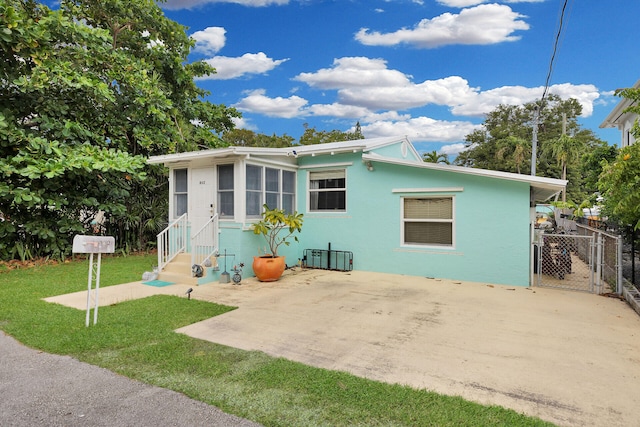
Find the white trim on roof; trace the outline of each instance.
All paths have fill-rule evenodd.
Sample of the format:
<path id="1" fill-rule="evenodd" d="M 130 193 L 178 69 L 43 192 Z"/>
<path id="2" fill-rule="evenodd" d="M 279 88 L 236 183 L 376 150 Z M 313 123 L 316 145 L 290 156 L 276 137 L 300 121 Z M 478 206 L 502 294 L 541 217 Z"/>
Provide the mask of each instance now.
<path id="1" fill-rule="evenodd" d="M 421 157 L 406 136 L 404 137 L 386 137 L 336 142 L 321 144 L 279 148 L 261 147 L 246 147 L 236 146 L 223 148 L 181 153 L 153 156 L 148 159 L 149 164 L 165 164 L 182 161 L 186 161 L 211 157 L 216 158 L 234 156 L 279 156 L 296 157 L 301 156 L 345 153 L 346 152 L 364 152 L 396 143 L 405 142 L 411 151 L 415 154 L 417 158 Z"/>
<path id="2" fill-rule="evenodd" d="M 622 117 L 629 113 L 625 113 L 624 110 L 631 106 L 635 104 L 635 101 L 632 101 L 626 98 L 622 98 L 619 102 L 599 126 L 599 128 L 617 128 L 620 126 Z M 633 88 L 640 88 L 640 79 L 633 86 Z"/>
<path id="3" fill-rule="evenodd" d="M 498 171 L 458 166 L 441 164 L 419 161 L 410 161 L 388 158 L 373 154 L 362 154 L 363 161 L 369 161 L 436 170 L 479 176 L 529 183 L 534 190 L 534 195 L 539 200 L 545 200 L 562 191 L 566 186 L 568 181 L 564 180 Z"/>

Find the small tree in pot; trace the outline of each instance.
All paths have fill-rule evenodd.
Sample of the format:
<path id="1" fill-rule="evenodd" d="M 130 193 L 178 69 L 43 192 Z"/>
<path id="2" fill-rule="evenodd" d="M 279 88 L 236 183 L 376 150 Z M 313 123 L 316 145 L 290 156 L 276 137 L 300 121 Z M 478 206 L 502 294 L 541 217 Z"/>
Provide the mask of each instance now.
<path id="1" fill-rule="evenodd" d="M 254 257 L 253 268 L 254 272 L 260 281 L 274 281 L 279 279 L 286 267 L 285 258 L 278 255 L 278 248 L 283 244 L 289 246 L 291 237 L 298 242 L 298 238 L 294 234 L 301 231 L 303 220 L 303 214 L 295 212 L 291 213 L 287 213 L 282 209 L 271 209 L 265 204 L 261 220 L 253 225 L 253 232 L 257 235 L 262 235 L 265 239 L 269 248 L 270 254 L 259 257 Z"/>

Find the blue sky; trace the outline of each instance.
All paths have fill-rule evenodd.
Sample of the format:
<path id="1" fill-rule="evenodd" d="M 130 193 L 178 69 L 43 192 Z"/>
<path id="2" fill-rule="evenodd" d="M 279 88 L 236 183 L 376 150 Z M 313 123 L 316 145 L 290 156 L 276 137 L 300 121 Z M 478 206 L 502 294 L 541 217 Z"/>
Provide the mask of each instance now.
<path id="1" fill-rule="evenodd" d="M 490 2 L 479 0 L 171 0 L 160 4 L 168 17 L 190 28 L 186 31 L 198 42 L 190 58 L 207 60 L 219 73 L 197 83 L 211 92 L 210 101 L 236 107 L 244 114 L 237 126 L 268 134 L 301 136 L 305 122 L 319 130 L 352 130 L 358 120 L 366 138 L 407 134 L 420 152 L 436 150 L 454 156 L 461 149 L 464 137 L 484 121 L 482 116 L 500 104 L 520 104 L 540 98 L 546 80 L 564 0 L 507 0 Z M 640 16 L 640 2 L 625 0 L 569 1 L 565 9 L 564 24 L 550 81 L 550 91 L 565 98 L 574 97 L 584 106 L 580 123 L 611 144 L 619 144 L 620 135 L 616 129 L 601 130 L 597 127 L 620 99 L 613 96 L 614 89 L 632 86 L 640 77 L 640 67 L 634 17 Z"/>

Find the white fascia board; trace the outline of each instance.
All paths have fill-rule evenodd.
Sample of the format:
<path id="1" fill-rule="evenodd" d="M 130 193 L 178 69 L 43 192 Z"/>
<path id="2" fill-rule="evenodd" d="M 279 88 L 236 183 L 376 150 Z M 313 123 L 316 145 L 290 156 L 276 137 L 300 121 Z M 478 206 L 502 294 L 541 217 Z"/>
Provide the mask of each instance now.
<path id="1" fill-rule="evenodd" d="M 233 147 L 227 148 L 196 151 L 154 156 L 152 156 L 147 159 L 147 163 L 152 164 L 166 164 L 178 162 L 188 161 L 196 159 L 201 159 L 207 157 L 224 157 L 235 154 Z"/>
<path id="2" fill-rule="evenodd" d="M 507 172 L 473 168 L 459 166 L 438 164 L 420 161 L 408 161 L 367 154 L 363 154 L 362 159 L 366 161 L 380 162 L 412 167 L 473 175 L 499 179 L 529 183 L 535 189 L 541 200 L 545 200 L 562 191 L 566 186 L 569 181 L 558 179 L 511 173 Z"/>
<path id="3" fill-rule="evenodd" d="M 625 114 L 624 110 L 631 106 L 635 104 L 635 103 L 626 98 L 622 98 L 618 104 L 614 108 L 607 116 L 604 120 L 599 126 L 599 128 L 617 128 L 620 122 L 620 118 Z M 640 88 L 640 79 L 632 87 L 636 89 Z"/>

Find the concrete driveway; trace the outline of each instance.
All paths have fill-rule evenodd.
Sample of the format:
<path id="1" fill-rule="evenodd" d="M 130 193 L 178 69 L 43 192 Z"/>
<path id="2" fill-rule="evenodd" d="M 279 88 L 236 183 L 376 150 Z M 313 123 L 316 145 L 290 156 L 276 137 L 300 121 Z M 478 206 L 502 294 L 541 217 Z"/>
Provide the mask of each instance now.
<path id="1" fill-rule="evenodd" d="M 640 318 L 624 301 L 584 293 L 538 288 L 533 289 L 354 271 L 349 273 L 314 270 L 290 271 L 277 283 L 261 283 L 249 278 L 238 287 L 231 284 L 213 284 L 195 287 L 191 297 L 237 306 L 237 310 L 177 330 L 193 337 L 247 350 L 257 350 L 314 366 L 347 372 L 379 381 L 405 384 L 483 403 L 499 405 L 565 426 L 640 426 Z M 100 291 L 101 304 L 110 304 L 110 289 L 117 301 L 136 297 L 140 283 L 118 290 L 114 286 Z M 173 285 L 165 288 L 152 288 L 159 292 L 185 296 L 186 285 Z M 86 308 L 86 292 L 77 294 L 79 308 Z M 48 299 L 70 305 L 73 295 Z"/>

